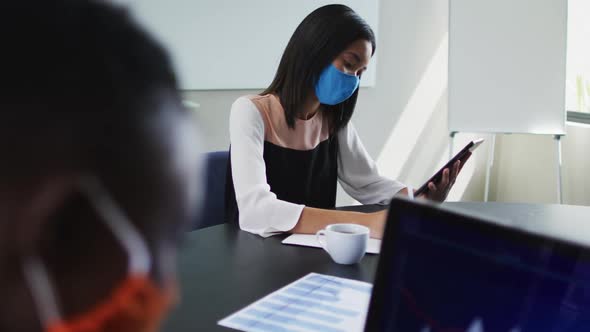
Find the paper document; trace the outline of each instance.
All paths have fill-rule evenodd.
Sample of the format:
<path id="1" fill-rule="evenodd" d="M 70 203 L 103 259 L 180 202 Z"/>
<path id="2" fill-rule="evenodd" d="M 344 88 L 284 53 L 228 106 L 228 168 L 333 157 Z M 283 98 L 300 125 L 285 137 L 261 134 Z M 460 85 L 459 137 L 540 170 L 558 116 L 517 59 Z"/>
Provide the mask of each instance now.
<path id="1" fill-rule="evenodd" d="M 248 332 L 253 331 L 267 331 L 271 332 L 280 331 L 307 332 L 316 331 L 341 332 L 363 331 L 369 304 L 372 288 L 371 284 L 363 282 L 314 273 L 309 274 L 218 322 L 222 326 Z"/>
<path id="2" fill-rule="evenodd" d="M 293 234 L 282 241 L 283 244 L 292 245 L 296 245 L 312 247 L 321 248 L 321 247 L 317 240 L 316 235 L 300 234 Z M 381 246 L 381 240 L 370 238 L 367 245 L 367 253 L 372 254 L 379 254 Z"/>

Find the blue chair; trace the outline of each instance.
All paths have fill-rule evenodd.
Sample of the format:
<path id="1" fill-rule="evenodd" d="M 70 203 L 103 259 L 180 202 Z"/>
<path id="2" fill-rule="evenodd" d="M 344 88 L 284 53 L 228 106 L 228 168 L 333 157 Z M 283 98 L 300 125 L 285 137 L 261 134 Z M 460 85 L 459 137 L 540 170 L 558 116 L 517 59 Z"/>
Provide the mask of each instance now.
<path id="1" fill-rule="evenodd" d="M 192 226 L 191 231 L 224 223 L 225 203 L 225 187 L 227 167 L 229 156 L 229 151 L 215 151 L 204 154 L 204 174 L 205 190 L 203 193 L 203 203 L 201 207 L 201 213 Z"/>

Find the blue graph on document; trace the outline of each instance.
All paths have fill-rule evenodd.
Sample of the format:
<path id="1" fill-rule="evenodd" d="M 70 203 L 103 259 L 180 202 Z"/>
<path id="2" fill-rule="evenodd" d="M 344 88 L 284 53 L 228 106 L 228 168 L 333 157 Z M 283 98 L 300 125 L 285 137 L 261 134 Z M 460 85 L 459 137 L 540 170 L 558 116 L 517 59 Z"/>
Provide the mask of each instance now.
<path id="1" fill-rule="evenodd" d="M 244 331 L 277 332 L 294 332 L 313 331 L 336 332 L 361 331 L 363 329 L 372 288 L 370 284 L 362 282 L 312 273 L 273 293 L 221 321 L 221 325 Z"/>

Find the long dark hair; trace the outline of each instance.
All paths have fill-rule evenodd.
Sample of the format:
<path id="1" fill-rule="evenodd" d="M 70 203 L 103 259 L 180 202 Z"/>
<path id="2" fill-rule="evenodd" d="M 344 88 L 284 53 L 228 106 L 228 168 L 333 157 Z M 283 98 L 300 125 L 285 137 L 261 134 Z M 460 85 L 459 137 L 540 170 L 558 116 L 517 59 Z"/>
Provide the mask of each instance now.
<path id="1" fill-rule="evenodd" d="M 375 35 L 369 25 L 355 12 L 347 6 L 334 4 L 321 7 L 309 14 L 298 26 L 292 36 L 284 52 L 275 76 L 271 84 L 261 95 L 273 93 L 277 94 L 284 109 L 287 123 L 290 128 L 295 128 L 295 118 L 303 111 L 302 107 L 309 93 L 313 93 L 315 85 L 322 71 L 342 52 L 355 41 L 361 39 L 369 41 L 372 45 L 373 55 L 376 47 Z M 356 103 L 358 92 L 358 88 L 348 100 L 336 105 L 322 105 L 330 120 L 332 132 L 336 132 L 347 124 L 352 116 Z"/>

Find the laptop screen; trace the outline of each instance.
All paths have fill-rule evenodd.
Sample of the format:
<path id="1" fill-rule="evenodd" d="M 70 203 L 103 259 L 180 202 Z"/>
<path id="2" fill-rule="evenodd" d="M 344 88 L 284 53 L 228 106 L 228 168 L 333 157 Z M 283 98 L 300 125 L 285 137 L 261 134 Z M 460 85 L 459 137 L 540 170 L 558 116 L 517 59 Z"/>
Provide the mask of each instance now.
<path id="1" fill-rule="evenodd" d="M 409 205 L 392 207 L 382 250 L 377 277 L 367 323 L 367 331 L 442 332 L 466 331 L 471 332 L 493 331 L 497 332 L 590 331 L 590 251 L 581 247 L 519 231 L 433 208 Z"/>

